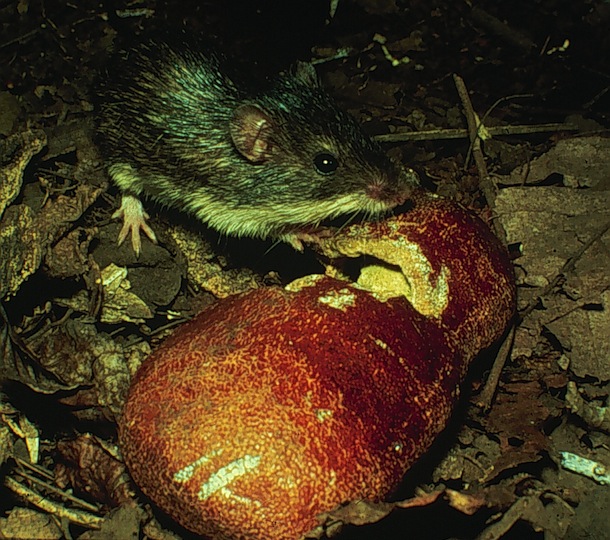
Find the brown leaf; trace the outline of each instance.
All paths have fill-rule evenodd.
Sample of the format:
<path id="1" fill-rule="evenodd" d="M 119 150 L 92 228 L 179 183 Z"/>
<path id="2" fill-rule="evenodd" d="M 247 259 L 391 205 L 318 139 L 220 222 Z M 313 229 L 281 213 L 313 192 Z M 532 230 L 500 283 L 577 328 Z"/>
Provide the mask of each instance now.
<path id="1" fill-rule="evenodd" d="M 497 434 L 500 440 L 501 453 L 494 465 L 494 471 L 488 479 L 496 476 L 506 469 L 516 467 L 523 463 L 535 462 L 539 460 L 542 452 L 548 450 L 549 442 L 542 431 L 542 424 L 551 414 L 540 398 L 542 393 L 538 381 L 510 383 L 504 386 L 498 395 L 495 403 L 488 416 L 482 419 L 483 426 L 490 432 Z"/>
<path id="2" fill-rule="evenodd" d="M 607 157 L 610 151 L 610 139 L 598 136 L 587 137 L 559 140 L 553 148 L 541 156 L 518 167 L 507 176 L 502 178 L 502 183 L 518 185 L 537 183 L 556 173 L 564 175 L 564 184 L 573 187 L 596 187 L 600 189 L 609 189 L 607 169 Z"/>
<path id="3" fill-rule="evenodd" d="M 544 329 L 552 331 L 570 360 L 570 369 L 580 377 L 592 376 L 602 380 L 610 380 L 610 369 L 607 359 L 610 354 L 610 344 L 607 339 L 610 327 L 610 284 L 608 280 L 609 254 L 605 247 L 610 237 L 610 231 L 603 232 L 610 219 L 610 192 L 600 185 L 598 190 L 580 190 L 554 187 L 514 188 L 502 190 L 495 201 L 510 243 L 520 243 L 522 254 L 516 261 L 518 281 L 527 286 L 520 290 L 522 303 L 536 304 L 541 293 L 545 291 L 544 308 L 532 312 L 517 333 L 513 356 L 530 356 Z M 562 293 L 553 295 L 543 289 L 564 273 L 564 266 L 570 261 L 573 266 L 562 278 L 555 289 Z M 582 254 L 580 249 L 590 241 L 591 245 Z"/>
<path id="4" fill-rule="evenodd" d="M 0 218 L 6 208 L 17 196 L 20 191 L 23 179 L 23 175 L 25 168 L 34 155 L 40 152 L 46 143 L 46 136 L 43 130 L 29 130 L 22 133 L 18 133 L 0 141 L 0 178 L 3 180 L 0 183 Z"/>
<path id="5" fill-rule="evenodd" d="M 48 247 L 61 237 L 93 202 L 103 189 L 90 186 L 80 185 L 75 190 L 75 196 L 60 195 L 55 199 L 49 200 L 39 212 L 35 213 L 27 206 L 19 205 L 8 208 L 0 224 L 0 250 L 3 255 L 0 259 L 0 297 L 14 294 L 25 280 L 37 270 Z"/>
<path id="6" fill-rule="evenodd" d="M 72 441 L 60 441 L 57 446 L 60 461 L 55 469 L 56 481 L 60 487 L 65 488 L 71 484 L 78 493 L 87 494 L 90 499 L 111 507 L 132 503 L 133 499 L 133 492 L 123 463 L 97 438 L 89 434 L 85 434 Z"/>
<path id="7" fill-rule="evenodd" d="M 115 540 L 135 538 L 140 538 L 141 523 L 145 518 L 145 512 L 139 507 L 133 503 L 129 503 L 121 506 L 108 514 L 101 525 L 100 530 L 91 530 L 86 532 L 79 536 L 79 540 Z"/>
<path id="8" fill-rule="evenodd" d="M 28 346 L 42 368 L 63 383 L 50 388 L 51 391 L 88 386 L 93 387 L 88 394 L 89 400 L 86 405 L 101 407 L 108 410 L 108 416 L 113 417 L 120 412 L 129 383 L 130 372 L 124 352 L 121 346 L 104 333 L 98 332 L 94 324 L 68 318 L 63 324 L 40 332 L 28 340 Z M 25 375 L 14 378 L 36 390 L 40 386 Z M 77 403 L 81 408 L 84 404 L 82 400 Z"/>
<path id="9" fill-rule="evenodd" d="M 25 539 L 30 539 L 32 538 L 50 540 L 65 538 L 63 534 L 56 524 L 51 515 L 26 508 L 15 507 L 10 512 L 6 518 L 0 518 L 0 538 Z"/>
<path id="10" fill-rule="evenodd" d="M 45 259 L 48 274 L 53 277 L 62 278 L 67 278 L 81 275 L 87 272 L 89 268 L 87 252 L 89 245 L 93 237 L 93 231 L 79 228 L 70 232 L 55 244 Z"/>

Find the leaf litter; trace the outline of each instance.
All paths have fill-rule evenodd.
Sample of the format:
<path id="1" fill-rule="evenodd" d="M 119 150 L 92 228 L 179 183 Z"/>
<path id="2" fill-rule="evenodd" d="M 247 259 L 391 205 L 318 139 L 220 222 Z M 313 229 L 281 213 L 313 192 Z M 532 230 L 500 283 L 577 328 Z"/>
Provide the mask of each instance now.
<path id="1" fill-rule="evenodd" d="M 389 502 L 353 501 L 321 518 L 317 538 L 462 538 L 541 537 L 574 539 L 606 536 L 610 491 L 600 471 L 610 469 L 610 249 L 610 168 L 602 88 L 596 87 L 595 71 L 609 47 L 584 47 L 588 39 L 606 39 L 607 4 L 593 1 L 556 10 L 559 29 L 574 38 L 574 48 L 549 42 L 543 52 L 530 52 L 533 43 L 542 48 L 548 14 L 537 4 L 525 27 L 511 34 L 520 16 L 484 2 L 473 10 L 414 1 L 409 6 L 360 0 L 355 7 L 339 2 L 332 33 L 322 34 L 320 52 L 351 51 L 324 73 L 337 95 L 372 132 L 408 141 L 388 147 L 389 154 L 418 169 L 428 187 L 457 199 L 503 229 L 514 260 L 520 302 L 514 342 L 492 392 L 491 406 L 479 406 L 494 355 L 488 353 L 475 364 L 454 423 Z M 260 243 L 236 245 L 216 238 L 163 211 L 155 218 L 161 246 L 146 245 L 140 259 L 115 244 L 117 225 L 110 220 L 117 191 L 109 185 L 91 138 L 91 93 L 108 47 L 120 42 L 116 18 L 89 2 L 69 7 L 51 2 L 42 13 L 33 2 L 20 2 L 16 12 L 9 5 L 0 15 L 4 36 L 0 55 L 8 68 L 0 93 L 0 298 L 0 373 L 4 382 L 0 396 L 0 461 L 4 466 L 0 535 L 13 538 L 191 537 L 137 498 L 116 447 L 115 423 L 131 377 L 152 348 L 176 326 L 219 298 L 268 283 L 288 282 L 296 270 L 280 261 L 294 255 L 276 248 L 266 260 Z M 465 124 L 449 75 L 459 67 L 487 126 L 505 131 L 481 144 L 494 187 L 485 204 L 478 169 L 468 161 L 468 142 L 451 142 Z M 152 25 L 172 24 L 172 10 L 121 11 L 124 23 L 137 32 L 151 14 Z M 545 136 L 522 134 L 530 114 L 560 126 Z M 547 105 L 510 98 L 485 115 L 485 108 L 503 96 L 537 92 Z M 592 93 L 576 98 L 571 81 L 584 77 Z M 564 107 L 580 113 L 560 119 L 556 112 Z M 212 9 L 206 23 L 214 26 L 221 15 Z M 248 48 L 247 34 L 233 46 Z M 595 49 L 598 57 L 581 56 Z M 582 71 L 578 61 L 593 68 Z"/>

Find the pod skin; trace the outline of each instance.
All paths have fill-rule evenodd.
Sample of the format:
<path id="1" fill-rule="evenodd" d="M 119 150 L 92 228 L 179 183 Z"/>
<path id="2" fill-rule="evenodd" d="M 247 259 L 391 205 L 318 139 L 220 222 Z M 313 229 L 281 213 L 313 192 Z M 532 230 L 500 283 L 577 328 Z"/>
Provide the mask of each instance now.
<path id="1" fill-rule="evenodd" d="M 155 503 L 186 528 L 213 539 L 296 540 L 317 526 L 319 515 L 348 500 L 383 498 L 394 489 L 408 468 L 426 450 L 448 421 L 464 374 L 472 357 L 499 337 L 514 312 L 515 298 L 512 270 L 501 246 L 483 223 L 454 203 L 423 196 L 411 212 L 376 224 L 352 228 L 325 249 L 339 253 L 376 251 L 368 241 L 381 241 L 396 249 L 418 253 L 404 258 L 411 267 L 401 269 L 407 283 L 408 294 L 388 298 L 343 281 L 323 276 L 310 276 L 285 289 L 274 287 L 260 289 L 224 300 L 175 331 L 144 363 L 133 381 L 119 427 L 121 449 L 134 481 Z M 434 302 L 421 302 L 427 286 Z"/>

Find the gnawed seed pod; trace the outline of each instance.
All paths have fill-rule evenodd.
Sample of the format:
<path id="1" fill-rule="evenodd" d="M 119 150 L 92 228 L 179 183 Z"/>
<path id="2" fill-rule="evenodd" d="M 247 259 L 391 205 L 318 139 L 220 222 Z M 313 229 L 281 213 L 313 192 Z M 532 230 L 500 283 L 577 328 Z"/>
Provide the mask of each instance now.
<path id="1" fill-rule="evenodd" d="M 277 287 L 262 288 L 226 299 L 179 328 L 143 365 L 133 381 L 119 428 L 122 452 L 134 480 L 152 500 L 186 528 L 215 539 L 296 540 L 318 525 L 317 517 L 344 502 L 357 499 L 381 499 L 391 492 L 414 461 L 425 452 L 449 419 L 464 374 L 471 359 L 500 336 L 514 311 L 515 299 L 512 270 L 502 247 L 482 222 L 456 204 L 424 196 L 410 213 L 378 223 L 352 227 L 326 247 L 327 251 L 364 253 L 380 262 L 376 266 L 401 274 L 404 285 L 396 292 L 372 293 L 354 284 L 323 276 L 307 276 L 285 289 Z"/>

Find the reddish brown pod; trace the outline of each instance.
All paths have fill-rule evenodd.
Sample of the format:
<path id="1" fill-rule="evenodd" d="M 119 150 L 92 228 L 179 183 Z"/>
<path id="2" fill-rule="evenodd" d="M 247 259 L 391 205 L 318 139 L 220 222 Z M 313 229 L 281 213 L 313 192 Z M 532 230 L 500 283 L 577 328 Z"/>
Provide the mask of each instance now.
<path id="1" fill-rule="evenodd" d="M 328 252 L 352 257 L 364 252 L 377 270 L 362 269 L 363 282 L 373 284 L 374 294 L 355 284 L 324 276 L 309 276 L 284 289 L 275 287 L 260 289 L 224 300 L 179 329 L 144 363 L 133 381 L 120 426 L 121 449 L 134 480 L 151 499 L 185 527 L 214 539 L 295 540 L 317 526 L 317 516 L 348 500 L 382 498 L 394 488 L 410 465 L 424 452 L 448 421 L 463 374 L 475 353 L 499 337 L 513 313 L 514 298 L 511 269 L 501 247 L 482 222 L 454 204 L 423 197 L 412 212 L 372 226 L 353 227 L 323 248 Z"/>

